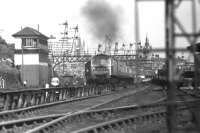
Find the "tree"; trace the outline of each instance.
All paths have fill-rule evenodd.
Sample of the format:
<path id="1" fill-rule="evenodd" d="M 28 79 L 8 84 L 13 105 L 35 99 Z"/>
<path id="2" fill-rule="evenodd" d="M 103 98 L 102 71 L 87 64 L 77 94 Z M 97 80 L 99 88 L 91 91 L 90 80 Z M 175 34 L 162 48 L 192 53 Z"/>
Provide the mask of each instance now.
<path id="1" fill-rule="evenodd" d="M 13 61 L 14 55 L 14 44 L 7 44 L 7 43 L 0 35 L 0 58 L 11 58 Z"/>

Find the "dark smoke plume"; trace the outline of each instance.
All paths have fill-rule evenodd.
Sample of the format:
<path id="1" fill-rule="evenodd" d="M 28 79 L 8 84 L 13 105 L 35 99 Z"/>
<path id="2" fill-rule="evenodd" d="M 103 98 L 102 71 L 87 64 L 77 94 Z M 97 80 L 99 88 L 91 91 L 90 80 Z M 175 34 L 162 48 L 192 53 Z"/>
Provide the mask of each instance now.
<path id="1" fill-rule="evenodd" d="M 108 36 L 113 40 L 115 40 L 120 34 L 120 24 L 121 18 L 120 20 L 120 15 L 122 15 L 121 8 L 114 8 L 108 3 L 104 0 L 88 0 L 88 1 L 84 7 L 82 9 L 82 13 L 87 19 L 88 25 L 90 29 L 90 31 L 97 39 L 102 41 L 105 40 L 106 36 Z"/>

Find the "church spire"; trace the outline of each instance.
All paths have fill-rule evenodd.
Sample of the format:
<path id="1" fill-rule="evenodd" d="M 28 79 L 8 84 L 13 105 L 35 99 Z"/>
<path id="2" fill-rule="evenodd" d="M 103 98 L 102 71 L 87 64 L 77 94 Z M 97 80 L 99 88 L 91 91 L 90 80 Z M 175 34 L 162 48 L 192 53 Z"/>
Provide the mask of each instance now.
<path id="1" fill-rule="evenodd" d="M 145 47 L 148 48 L 150 46 L 149 41 L 147 34 L 146 34 Z"/>

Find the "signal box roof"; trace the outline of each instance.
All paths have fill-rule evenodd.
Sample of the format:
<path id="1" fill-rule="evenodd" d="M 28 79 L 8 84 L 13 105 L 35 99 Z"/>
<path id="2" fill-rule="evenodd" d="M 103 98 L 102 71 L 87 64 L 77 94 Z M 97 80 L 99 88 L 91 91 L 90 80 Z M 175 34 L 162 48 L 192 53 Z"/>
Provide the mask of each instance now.
<path id="1" fill-rule="evenodd" d="M 26 27 L 24 28 L 18 32 L 12 35 L 14 37 L 39 37 L 44 39 L 48 39 L 48 37 L 38 31 L 34 29 L 29 27 Z"/>

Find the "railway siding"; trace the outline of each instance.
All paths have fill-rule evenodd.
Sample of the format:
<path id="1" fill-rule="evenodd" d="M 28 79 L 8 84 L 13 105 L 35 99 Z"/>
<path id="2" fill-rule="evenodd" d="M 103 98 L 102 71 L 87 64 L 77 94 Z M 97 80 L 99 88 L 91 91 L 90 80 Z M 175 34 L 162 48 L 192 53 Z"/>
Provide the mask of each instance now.
<path id="1" fill-rule="evenodd" d="M 70 132 L 79 128 L 97 124 L 97 123 L 101 123 L 109 120 L 127 116 L 128 115 L 134 114 L 142 111 L 142 110 L 146 112 L 147 110 L 149 111 L 158 110 L 158 107 L 156 106 L 152 106 L 150 109 L 150 106 L 139 106 L 134 105 L 130 106 L 114 108 L 104 109 L 88 111 L 80 112 L 72 113 L 74 114 L 64 116 L 50 122 L 34 129 L 28 131 L 27 133 L 49 132 L 51 132 L 51 130 L 54 130 L 54 132 L 60 132 L 59 128 L 62 124 L 63 126 L 61 130 L 65 131 Z"/>
<path id="2" fill-rule="evenodd" d="M 43 118 L 42 122 L 40 117 L 36 117 L 29 119 L 16 120 L 2 123 L 0 123 L 1 130 L 5 132 L 9 131 L 19 133 L 32 129 L 27 132 L 35 131 L 38 132 L 65 132 L 63 131 L 72 132 L 78 130 L 82 128 L 94 126 L 100 124 L 117 119 L 119 119 L 133 115 L 156 112 L 161 110 L 165 111 L 165 107 L 168 105 L 177 105 L 175 104 L 181 105 L 179 109 L 183 109 L 189 106 L 185 106 L 185 102 L 179 101 L 175 103 L 165 103 L 165 98 L 158 99 L 150 104 L 142 104 L 142 102 L 138 105 L 130 105 L 121 107 L 111 106 L 107 106 L 111 108 L 104 108 L 110 103 L 118 103 L 120 99 L 127 98 L 133 94 L 138 97 L 141 97 L 141 95 L 136 95 L 141 92 L 147 97 L 151 97 L 156 95 L 151 95 L 147 96 L 146 93 L 150 93 L 146 90 L 152 90 L 154 86 L 143 86 L 143 88 L 138 88 L 136 91 L 135 89 L 129 92 L 128 91 L 124 91 L 123 97 L 119 91 L 119 95 L 111 95 L 110 100 L 105 98 L 106 96 L 99 97 L 99 101 L 92 106 L 92 104 L 87 106 L 83 104 L 86 102 L 82 101 L 77 103 L 62 107 L 66 110 L 66 114 L 56 114 L 60 115 L 57 119 L 51 118 L 47 116 L 47 120 L 45 120 L 45 116 L 41 116 Z M 191 120 L 191 116 L 185 111 L 184 113 L 180 113 L 179 116 L 186 114 L 187 118 L 182 121 L 186 121 Z M 186 103 L 191 107 L 195 107 L 192 105 L 196 104 L 194 101 L 190 101 Z M 74 108 L 78 108 L 75 112 L 75 110 L 71 111 L 67 111 L 69 107 Z M 156 124 L 152 124 L 147 128 L 152 129 L 152 125 L 158 126 Z M 88 103 L 92 101 L 92 99 L 88 99 Z M 47 107 L 45 110 L 51 111 Z M 61 118 L 68 116 L 64 120 Z M 139 126 L 137 126 L 137 131 L 139 130 Z M 79 106 L 79 105 L 83 106 L 80 109 Z M 100 109 L 99 107 L 105 107 Z M 41 115 L 41 112 L 37 112 Z M 58 107 L 55 106 L 57 110 Z M 40 129 L 37 131 L 38 127 Z M 34 114 L 37 114 L 35 111 Z M 198 102 L 197 104 L 199 104 L 199 100 Z M 159 127 L 155 127 L 155 129 L 157 128 Z M 156 99 L 151 99 L 154 100 Z M 53 105 L 52 108 L 53 110 Z"/>
<path id="3" fill-rule="evenodd" d="M 98 109 L 104 108 L 117 107 L 124 106 L 128 106 L 133 104 L 136 103 L 139 105 L 150 103 L 152 103 L 152 101 L 157 101 L 159 99 L 163 99 L 161 98 L 165 99 L 166 97 L 165 93 L 162 92 L 164 91 L 153 91 L 156 87 L 156 89 L 158 88 L 162 88 L 158 86 L 151 86 L 151 88 L 149 89 L 144 89 L 143 91 L 139 91 L 135 94 L 134 95 L 130 95 L 124 96 L 118 99 L 114 100 L 113 101 L 106 104 L 101 105 L 103 106 L 99 106 L 95 109 L 100 108 Z"/>
<path id="4" fill-rule="evenodd" d="M 58 101 L 51 103 L 44 104 L 38 105 L 33 106 L 25 108 L 13 110 L 11 110 L 0 112 L 0 122 L 2 121 L 6 121 L 16 119 L 30 117 L 41 115 L 47 115 L 57 113 L 67 113 L 67 111 L 71 111 L 70 112 L 75 111 L 77 111 L 70 108 L 73 108 L 80 109 L 90 106 L 88 105 L 93 106 L 88 103 L 98 104 L 97 102 L 92 102 L 96 100 L 94 99 L 99 99 L 99 104 L 101 103 L 107 102 L 107 100 L 105 99 L 109 99 L 111 100 L 126 96 L 137 92 L 143 86 L 142 85 L 139 89 L 135 89 L 131 88 L 126 90 L 127 91 L 120 90 L 113 92 L 105 92 L 100 95 L 95 95 L 87 96 L 79 98 L 72 98 L 62 101 Z M 151 87 L 147 85 L 147 86 L 144 87 L 144 89 Z M 83 101 L 81 105 L 77 103 L 81 103 L 82 102 L 80 101 Z M 106 98 L 108 96 L 105 95 L 111 95 Z M 77 104 L 79 106 L 74 106 Z M 88 102 L 87 106 L 86 103 L 86 102 Z M 62 111 L 63 109 L 65 111 Z M 56 107 L 56 111 L 55 109 Z M 61 111 L 59 111 L 60 109 Z M 95 100 L 92 100 L 93 99 Z"/>
<path id="5" fill-rule="evenodd" d="M 93 95 L 95 96 L 91 96 L 79 98 L 73 98 L 69 100 L 53 102 L 54 103 L 50 103 L 38 105 L 25 108 L 13 110 L 11 110 L 0 112 L 0 119 L 1 117 L 0 121 L 3 121 L 11 119 L 17 119 L 27 117 L 35 116 L 36 114 L 40 115 L 39 114 L 41 111 L 42 110 L 46 108 L 48 109 L 49 107 L 56 106 L 61 104 L 65 104 L 73 102 L 74 104 L 74 102 L 78 102 L 80 101 L 89 99 L 98 97 L 103 96 L 103 95 Z M 109 94 L 104 94 L 104 95 L 108 95 Z M 111 94 L 113 93 L 108 93 Z"/>
<path id="6" fill-rule="evenodd" d="M 137 93 L 138 91 L 142 91 L 152 86 L 144 86 L 146 87 L 135 89 L 131 88 L 126 91 L 116 91 L 116 93 L 111 94 L 113 95 L 102 96 L 98 98 L 90 99 L 78 102 L 79 103 L 69 104 L 68 106 L 64 106 L 62 107 L 63 111 L 59 111 L 61 107 L 57 107 L 58 106 L 53 107 L 53 106 L 49 108 L 53 108 L 52 109 L 46 108 L 44 108 L 44 110 L 46 110 L 47 110 L 47 113 L 46 114 L 50 114 L 52 113 L 51 109 L 52 111 L 54 109 L 55 111 L 52 112 L 56 112 L 57 109 L 58 110 L 57 113 L 62 113 L 60 112 L 67 114 L 65 113 L 69 114 L 78 110 L 70 109 L 73 108 L 79 108 L 77 109 L 82 111 L 80 112 L 83 112 L 92 108 L 94 108 L 103 104 L 105 104 L 114 100 L 120 98 L 124 96 L 131 95 Z M 2 124 L 2 127 L 4 127 L 5 131 L 8 126 L 6 126 L 9 125 L 14 125 L 12 126 L 18 125 L 20 125 L 12 129 L 10 129 L 10 131 L 14 131 L 17 130 L 21 131 L 25 131 L 25 129 L 32 129 L 30 128 L 26 128 L 26 126 L 24 127 L 23 125 L 21 126 L 20 123 L 23 123 L 23 119 L 22 121 L 15 120 L 16 123 L 14 123 L 13 121 L 7 122 L 4 123 L 8 124 L 6 125 L 5 124 Z M 36 115 L 46 115 L 44 114 L 42 113 L 43 111 L 43 108 L 42 111 L 38 111 L 33 112 L 33 116 Z M 23 114 L 27 115 L 25 116 L 22 115 L 22 119 L 24 117 L 26 117 L 30 114 L 22 113 Z M 37 121 L 39 120 L 35 119 L 36 123 L 38 123 Z M 31 124 L 32 125 L 33 125 L 32 127 L 34 127 L 34 125 L 35 124 Z M 21 127 L 23 130 L 19 130 Z M 27 122 L 29 123 L 33 123 L 33 122 Z M 40 123 L 41 125 L 45 123 Z M 18 123 L 19 121 L 19 124 L 16 124 Z M 26 125 L 30 125 L 30 124 L 28 124 Z M 87 102 L 87 107 L 86 105 Z M 1 122 L 0 125 L 1 127 Z M 34 121 L 34 117 L 33 120 Z M 29 121 L 29 119 L 27 120 Z M 95 101 L 97 102 L 94 102 Z M 88 104 L 89 103 L 91 104 Z M 56 110 L 55 109 L 56 107 Z"/>
<path id="7" fill-rule="evenodd" d="M 71 132 L 72 133 L 88 133 L 92 132 L 96 133 L 101 132 L 109 132 L 109 133 L 121 131 L 121 132 L 132 133 L 133 131 L 137 132 L 135 131 L 141 130 L 142 126 L 144 129 L 144 126 L 147 133 L 151 128 L 151 130 L 155 130 L 155 125 L 156 125 L 158 129 L 158 125 L 159 126 L 165 127 L 163 123 L 165 123 L 165 119 L 166 113 L 165 111 L 158 111 L 153 113 L 149 113 L 134 115 L 128 116 L 124 118 L 121 118 L 105 122 L 91 126 L 78 130 Z M 148 131 L 147 129 L 148 126 Z"/>
<path id="8" fill-rule="evenodd" d="M 17 127 L 21 127 L 23 126 L 27 128 L 31 128 L 30 127 L 32 128 L 38 126 L 39 124 L 48 122 L 58 118 L 62 116 L 64 116 L 64 113 L 63 115 L 61 114 L 53 114 L 55 115 L 42 116 L 31 118 L 21 119 L 19 120 L 15 120 L 7 122 L 1 122 L 0 125 L 0 130 L 4 132 L 9 132 L 10 129 L 12 131 L 17 129 Z"/>
<path id="9" fill-rule="evenodd" d="M 154 103 L 146 105 L 134 106 L 136 105 L 123 107 L 105 109 L 95 110 L 86 111 L 82 112 L 78 112 L 68 115 L 59 118 L 36 128 L 28 131 L 27 133 L 50 132 L 71 132 L 77 130 L 82 127 L 82 128 L 90 126 L 93 126 L 97 124 L 104 123 L 104 122 L 116 119 L 121 119 L 125 117 L 129 117 L 130 115 L 134 115 L 134 116 L 139 114 L 139 118 L 140 117 L 145 120 L 143 121 L 154 119 L 154 117 L 159 120 L 160 118 L 158 114 L 156 114 L 160 111 L 165 114 L 166 110 L 165 108 L 167 104 L 168 105 L 184 106 L 185 102 L 165 103 L 160 103 L 160 100 L 159 103 Z M 190 103 L 194 103 L 194 101 L 190 101 L 187 102 Z M 150 116 L 145 114 L 146 113 L 150 113 L 151 115 Z M 195 101 L 199 103 L 200 101 Z M 185 107 L 180 109 L 185 109 Z M 138 119 L 138 116 L 137 118 L 134 119 Z"/>

